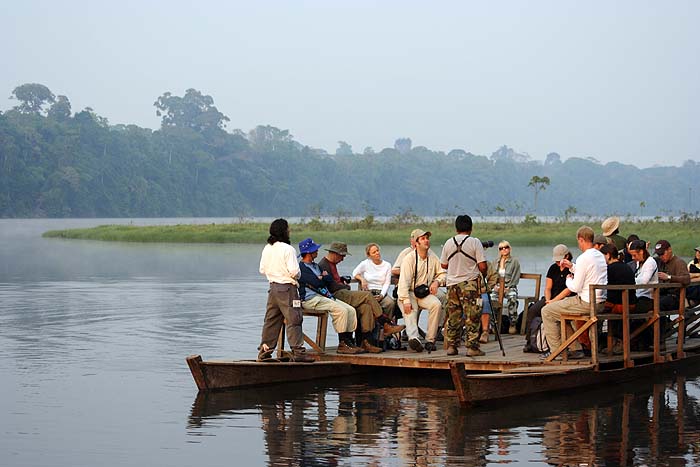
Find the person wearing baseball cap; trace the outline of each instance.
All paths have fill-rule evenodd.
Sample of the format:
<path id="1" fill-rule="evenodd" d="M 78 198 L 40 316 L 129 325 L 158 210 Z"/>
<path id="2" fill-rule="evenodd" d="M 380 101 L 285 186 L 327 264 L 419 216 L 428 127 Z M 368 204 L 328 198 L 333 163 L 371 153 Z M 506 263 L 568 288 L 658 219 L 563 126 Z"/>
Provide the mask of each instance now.
<path id="1" fill-rule="evenodd" d="M 658 257 L 659 263 L 659 271 L 658 275 L 660 282 L 675 283 L 679 283 L 686 287 L 690 282 L 690 275 L 684 261 L 674 255 L 671 245 L 667 240 L 658 240 L 654 247 L 654 254 Z M 679 288 L 670 288 L 668 289 L 662 289 L 659 305 L 661 311 L 670 311 L 679 309 Z"/>

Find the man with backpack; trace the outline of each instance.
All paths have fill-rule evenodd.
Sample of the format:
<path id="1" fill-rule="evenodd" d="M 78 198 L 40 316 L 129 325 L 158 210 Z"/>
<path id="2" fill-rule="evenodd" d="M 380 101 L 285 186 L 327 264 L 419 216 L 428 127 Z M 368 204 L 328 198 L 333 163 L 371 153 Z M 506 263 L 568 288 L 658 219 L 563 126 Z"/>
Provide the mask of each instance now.
<path id="1" fill-rule="evenodd" d="M 481 356 L 486 354 L 480 350 L 479 341 L 479 329 L 482 307 L 481 294 L 487 290 L 483 278 L 487 271 L 487 263 L 483 246 L 479 239 L 471 236 L 473 224 L 470 215 L 458 215 L 455 221 L 456 235 L 444 243 L 440 261 L 442 268 L 447 270 L 446 283 L 448 290 L 447 315 L 448 313 L 447 336 L 448 344 L 447 355 L 454 355 L 458 353 L 457 348 L 462 337 L 462 330 L 466 325 L 466 338 L 467 356 Z"/>

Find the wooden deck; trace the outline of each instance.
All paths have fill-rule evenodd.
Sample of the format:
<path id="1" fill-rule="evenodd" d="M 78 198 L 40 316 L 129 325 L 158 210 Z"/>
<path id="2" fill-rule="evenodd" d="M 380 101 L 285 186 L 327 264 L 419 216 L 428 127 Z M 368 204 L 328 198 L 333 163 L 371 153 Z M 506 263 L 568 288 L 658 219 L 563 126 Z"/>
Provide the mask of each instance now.
<path id="1" fill-rule="evenodd" d="M 417 353 L 409 349 L 405 350 L 392 350 L 377 354 L 365 354 L 351 355 L 337 354 L 334 347 L 327 347 L 325 353 L 319 356 L 320 361 L 342 361 L 355 365 L 440 370 L 449 370 L 454 363 L 463 363 L 466 371 L 478 371 L 493 372 L 510 370 L 523 367 L 538 367 L 542 369 L 554 366 L 583 366 L 590 367 L 591 359 L 546 362 L 536 353 L 523 353 L 522 349 L 525 343 L 524 337 L 519 335 L 503 335 L 502 340 L 506 356 L 501 353 L 498 342 L 491 340 L 486 344 L 481 344 L 481 350 L 487 354 L 479 357 L 469 357 L 465 355 L 466 350 L 462 345 L 457 356 L 447 356 L 441 344 L 436 351 L 429 353 L 425 351 Z M 605 366 L 623 362 L 623 355 L 608 356 L 603 353 L 599 353 L 599 365 Z M 631 352 L 632 361 L 643 361 L 653 357 L 653 351 Z M 687 350 L 700 348 L 700 338 L 687 338 L 683 347 Z M 666 346 L 668 350 L 661 353 L 669 357 L 675 351 L 675 339 L 669 339 Z"/>

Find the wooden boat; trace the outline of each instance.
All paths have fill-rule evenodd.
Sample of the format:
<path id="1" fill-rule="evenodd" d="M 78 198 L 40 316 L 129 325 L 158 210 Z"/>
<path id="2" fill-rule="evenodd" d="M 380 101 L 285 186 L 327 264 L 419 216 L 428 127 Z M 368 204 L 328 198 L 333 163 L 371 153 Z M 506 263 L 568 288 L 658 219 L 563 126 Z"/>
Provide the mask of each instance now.
<path id="1" fill-rule="evenodd" d="M 361 367 L 357 367 L 343 361 L 329 361 L 310 363 L 282 362 L 259 362 L 251 360 L 233 361 L 220 360 L 208 361 L 203 361 L 200 355 L 192 355 L 185 358 L 199 390 L 235 388 L 284 383 L 342 376 L 359 373 L 363 371 Z"/>
<path id="2" fill-rule="evenodd" d="M 262 386 L 345 376 L 366 372 L 368 380 L 373 378 L 372 373 L 385 375 L 393 371 L 395 375 L 419 374 L 451 383 L 463 407 L 492 401 L 517 398 L 530 394 L 574 390 L 578 388 L 615 384 L 700 364 L 700 337 L 686 337 L 686 330 L 695 329 L 700 321 L 700 306 L 688 311 L 682 306 L 669 328 L 671 334 L 663 335 L 660 328 L 661 313 L 657 307 L 647 315 L 632 315 L 625 302 L 623 315 L 597 315 L 592 308 L 590 317 L 577 316 L 564 318 L 586 321 L 548 359 L 541 360 L 538 354 L 522 353 L 523 337 L 514 335 L 502 336 L 506 355 L 502 355 L 495 341 L 481 346 L 487 355 L 479 357 L 447 356 L 444 348 L 429 352 L 392 351 L 376 354 L 342 355 L 325 346 L 325 328 L 319 324 L 314 348 L 318 353 L 318 361 L 314 363 L 264 363 L 252 361 L 203 361 L 199 354 L 188 357 L 187 362 L 199 390 Z M 597 326 L 604 319 L 623 319 L 623 356 L 594 350 L 588 361 L 552 361 L 560 354 L 564 355 L 568 346 L 590 328 L 592 349 L 598 349 Z M 643 320 L 643 327 L 653 327 L 655 344 L 652 351 L 632 352 L 629 344 L 641 330 L 630 331 L 629 322 L 634 319 Z M 657 299 L 661 288 L 677 287 L 681 284 L 648 284 L 641 286 L 591 286 L 597 288 L 617 289 L 653 288 Z"/>

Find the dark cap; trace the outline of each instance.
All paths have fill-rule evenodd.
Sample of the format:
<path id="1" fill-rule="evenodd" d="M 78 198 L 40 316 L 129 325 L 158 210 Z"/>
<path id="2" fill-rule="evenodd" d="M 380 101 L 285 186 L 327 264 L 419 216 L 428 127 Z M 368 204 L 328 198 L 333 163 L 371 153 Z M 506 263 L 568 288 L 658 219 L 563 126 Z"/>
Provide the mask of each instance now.
<path id="1" fill-rule="evenodd" d="M 655 253 L 660 256 L 664 254 L 671 246 L 669 242 L 666 240 L 659 240 L 656 244 L 654 248 Z"/>
<path id="2" fill-rule="evenodd" d="M 332 242 L 330 246 L 325 250 L 328 251 L 333 252 L 338 254 L 342 256 L 350 255 L 347 249 L 347 244 L 343 242 Z"/>

